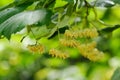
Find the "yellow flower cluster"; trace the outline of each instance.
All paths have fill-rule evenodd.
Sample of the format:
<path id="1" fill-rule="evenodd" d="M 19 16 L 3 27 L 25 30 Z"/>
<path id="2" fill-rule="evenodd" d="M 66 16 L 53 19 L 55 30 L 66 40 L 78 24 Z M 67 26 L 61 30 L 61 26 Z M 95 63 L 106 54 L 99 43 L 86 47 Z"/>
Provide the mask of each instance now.
<path id="1" fill-rule="evenodd" d="M 87 58 L 92 61 L 97 61 L 103 58 L 104 55 L 103 52 L 100 51 L 96 48 L 92 49 L 94 50 L 90 50 L 92 51 L 88 53 Z"/>
<path id="2" fill-rule="evenodd" d="M 41 54 L 43 54 L 45 51 L 45 49 L 43 45 L 39 44 L 38 45 L 34 44 L 36 45 L 28 45 L 27 48 L 31 51 L 35 53 L 37 52 Z"/>
<path id="3" fill-rule="evenodd" d="M 80 38 L 85 37 L 94 38 L 98 36 L 98 33 L 96 29 L 95 28 L 91 29 L 87 28 L 83 30 L 78 30 L 74 31 L 70 30 L 66 30 L 64 35 L 69 38 Z"/>
<path id="4" fill-rule="evenodd" d="M 60 39 L 60 44 L 64 46 L 69 47 L 77 48 L 83 56 L 89 59 L 90 60 L 94 61 L 98 61 L 103 55 L 103 53 L 96 48 L 96 42 L 94 41 L 87 43 L 89 42 L 85 43 L 87 42 L 81 43 L 79 43 L 81 42 L 76 39 L 79 38 L 86 38 L 86 40 L 94 38 L 98 36 L 98 33 L 96 29 L 94 28 L 85 28 L 87 29 L 79 30 L 74 31 L 76 30 L 66 30 L 64 34 L 65 38 L 66 39 Z"/>
<path id="5" fill-rule="evenodd" d="M 87 50 L 87 52 L 90 51 L 96 47 L 96 42 L 92 42 L 87 44 L 82 44 L 76 47 L 80 50 L 81 53 L 85 53 Z"/>
<path id="6" fill-rule="evenodd" d="M 96 42 L 92 40 L 94 39 L 91 38 L 94 38 L 98 36 L 98 33 L 96 29 L 95 28 L 91 29 L 93 28 L 88 29 L 90 28 L 85 28 L 87 29 L 79 30 L 74 31 L 76 30 L 66 30 L 64 34 L 65 38 L 60 39 L 59 41 L 62 46 L 68 47 L 77 48 L 81 54 L 83 56 L 87 58 L 92 61 L 97 61 L 103 57 L 103 53 L 96 48 Z M 65 59 L 69 57 L 69 55 L 64 52 L 57 49 L 56 49 L 53 48 L 49 50 L 49 54 L 53 56 L 54 57 Z M 45 47 L 43 45 L 39 44 L 34 44 L 36 45 L 28 45 L 27 47 L 30 51 L 34 52 L 41 53 L 41 54 L 45 52 Z M 84 40 L 84 39 L 86 40 L 82 42 L 82 41 L 79 40 Z"/>
<path id="7" fill-rule="evenodd" d="M 80 43 L 73 39 L 61 39 L 59 40 L 61 45 L 69 47 L 75 47 L 73 48 L 78 47 L 76 46 Z"/>
<path id="8" fill-rule="evenodd" d="M 70 56 L 65 53 L 59 50 L 52 48 L 54 49 L 50 49 L 49 52 L 49 54 L 53 56 L 53 57 L 57 57 L 60 58 L 65 59 L 69 57 Z"/>
<path id="9" fill-rule="evenodd" d="M 86 44 L 79 45 L 78 47 L 77 47 L 81 54 L 85 57 L 92 61 L 97 61 L 103 57 L 103 53 L 96 48 L 94 47 L 96 47 L 96 43 L 94 42 Z"/>

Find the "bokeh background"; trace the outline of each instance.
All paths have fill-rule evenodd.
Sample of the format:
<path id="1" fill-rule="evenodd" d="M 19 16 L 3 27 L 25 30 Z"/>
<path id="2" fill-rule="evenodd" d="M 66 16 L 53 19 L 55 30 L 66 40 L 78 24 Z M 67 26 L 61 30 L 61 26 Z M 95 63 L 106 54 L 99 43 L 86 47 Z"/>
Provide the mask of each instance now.
<path id="1" fill-rule="evenodd" d="M 87 59 L 81 56 L 77 50 L 73 49 L 69 49 L 71 53 L 70 54 L 71 57 L 65 60 L 52 57 L 46 53 L 42 55 L 38 54 L 34 54 L 27 49 L 26 46 L 29 44 L 35 43 L 35 40 L 30 37 L 26 37 L 22 43 L 20 42 L 21 38 L 25 35 L 24 30 L 19 33 L 12 35 L 12 37 L 10 41 L 4 38 L 5 39 L 0 39 L 0 80 L 110 80 L 113 73 L 116 68 L 120 66 L 120 28 L 115 30 L 114 30 L 110 38 L 109 39 L 105 39 L 100 37 L 98 42 L 99 44 L 99 49 L 103 50 L 105 55 L 103 59 L 103 60 L 96 62 L 90 61 Z M 120 5 L 117 5 L 113 7 L 108 9 L 106 8 L 96 8 L 98 15 L 98 17 L 106 23 L 112 25 L 120 24 Z M 59 42 L 55 38 L 48 40 L 45 37 L 38 41 L 45 45 L 49 48 L 56 46 L 58 43 Z M 0 0 L 0 7 L 1 7 L 12 2 L 14 0 Z M 92 19 L 93 13 L 91 12 L 89 17 Z M 100 25 L 101 24 L 96 24 L 101 28 L 105 27 Z"/>

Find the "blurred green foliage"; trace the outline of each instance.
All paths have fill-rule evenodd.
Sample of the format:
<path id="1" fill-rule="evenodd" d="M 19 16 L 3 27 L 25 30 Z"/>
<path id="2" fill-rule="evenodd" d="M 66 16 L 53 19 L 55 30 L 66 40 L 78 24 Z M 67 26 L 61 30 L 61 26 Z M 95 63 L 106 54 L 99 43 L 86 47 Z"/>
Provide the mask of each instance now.
<path id="1" fill-rule="evenodd" d="M 34 39 L 30 37 L 26 37 L 23 41 L 22 44 L 20 41 L 24 35 L 25 35 L 24 30 L 19 33 L 12 35 L 11 40 L 9 41 L 6 39 L 0 39 L 0 80 L 111 80 L 111 76 L 112 76 L 116 68 L 120 66 L 120 27 L 112 32 L 112 34 L 108 35 L 105 33 L 104 37 L 100 37 L 97 39 L 98 43 L 98 48 L 103 51 L 105 55 L 103 60 L 96 62 L 89 61 L 89 60 L 81 56 L 77 50 L 75 49 L 67 49 L 71 52 L 70 55 L 71 57 L 67 59 L 63 60 L 64 59 L 53 58 L 49 55 L 46 53 L 42 55 L 38 54 L 34 54 L 27 49 L 26 46 L 29 44 L 34 44 L 35 42 L 35 40 Z M 98 17 L 106 23 L 110 25 L 115 25 L 120 23 L 120 5 L 117 5 L 113 7 L 109 9 L 110 8 L 106 8 L 100 7 L 102 8 L 96 8 L 98 15 Z M 57 38 L 49 39 L 44 38 L 41 39 L 38 41 L 47 46 L 46 50 L 47 49 L 56 47 L 58 44 Z M 12 2 L 12 0 L 1 0 L 0 2 L 0 6 L 3 6 L 7 4 Z M 56 3 L 55 7 L 60 7 L 66 5 L 64 4 L 68 4 L 60 0 L 60 4 L 59 5 L 59 0 L 57 0 Z M 97 27 L 100 29 L 104 28 L 106 26 L 101 25 L 100 23 L 96 23 Z M 90 12 L 89 17 L 89 19 L 93 19 L 93 14 L 94 13 Z M 113 77 L 113 79 L 112 80 L 118 80 Z M 62 2 L 63 4 L 62 6 L 61 4 Z M 71 0 L 67 0 L 69 1 Z"/>
<path id="2" fill-rule="evenodd" d="M 12 2 L 14 1 L 12 0 L 1 0 L 0 5 L 1 6 L 3 6 Z"/>

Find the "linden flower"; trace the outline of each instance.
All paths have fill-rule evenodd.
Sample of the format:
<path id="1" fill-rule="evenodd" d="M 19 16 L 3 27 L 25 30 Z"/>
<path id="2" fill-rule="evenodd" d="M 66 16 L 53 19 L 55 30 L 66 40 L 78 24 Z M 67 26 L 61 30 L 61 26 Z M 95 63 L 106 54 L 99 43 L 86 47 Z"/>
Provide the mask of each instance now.
<path id="1" fill-rule="evenodd" d="M 38 47 L 37 49 L 36 45 L 28 45 L 27 47 L 30 51 L 34 52 L 38 52 Z"/>
<path id="2" fill-rule="evenodd" d="M 94 38 L 98 36 L 98 34 L 97 29 L 94 28 L 92 29 L 87 28 L 83 30 L 83 35 L 86 37 Z"/>
<path id="3" fill-rule="evenodd" d="M 90 51 L 96 47 L 96 42 L 94 40 L 93 42 L 86 44 L 86 48 L 89 52 Z"/>
<path id="4" fill-rule="evenodd" d="M 69 38 L 73 38 L 73 32 L 69 31 L 71 30 L 66 30 L 64 34 L 65 36 Z"/>
<path id="5" fill-rule="evenodd" d="M 73 31 L 67 30 L 65 31 L 64 35 L 68 38 L 80 38 L 87 37 L 94 38 L 98 36 L 98 33 L 96 28 L 90 28 L 92 29 L 88 28 L 85 28 L 87 29 Z"/>
<path id="6" fill-rule="evenodd" d="M 81 53 L 89 52 L 90 51 L 96 47 L 96 42 L 93 41 L 93 42 L 86 44 L 82 44 L 77 46 L 77 47 Z"/>
<path id="7" fill-rule="evenodd" d="M 56 54 L 57 53 L 59 52 L 55 49 L 50 49 L 49 52 L 49 54 L 53 56 L 53 58 Z"/>
<path id="8" fill-rule="evenodd" d="M 75 47 L 79 44 L 76 40 L 72 39 L 60 39 L 59 42 L 60 40 L 60 44 L 68 47 Z"/>
<path id="9" fill-rule="evenodd" d="M 93 38 L 98 36 L 98 33 L 96 29 L 92 29 L 90 33 L 89 31 L 89 35 L 92 39 Z"/>
<path id="10" fill-rule="evenodd" d="M 104 54 L 97 49 L 96 48 L 94 49 L 90 52 L 88 53 L 87 58 L 92 61 L 96 61 L 100 60 L 103 56 Z"/>
<path id="11" fill-rule="evenodd" d="M 38 47 L 38 52 L 41 54 L 45 52 L 45 47 L 42 45 L 38 45 L 35 47 Z"/>
<path id="12" fill-rule="evenodd" d="M 82 55 L 86 57 L 87 56 L 86 51 L 87 53 L 86 49 L 86 45 L 84 44 L 77 46 L 78 49 Z"/>
<path id="13" fill-rule="evenodd" d="M 84 37 L 84 32 L 81 30 L 79 30 L 75 32 L 76 34 L 77 36 L 78 34 L 78 37 L 76 36 L 77 39 L 79 37 L 80 38 Z"/>
<path id="14" fill-rule="evenodd" d="M 81 55 L 87 58 L 92 61 L 96 61 L 100 60 L 103 56 L 103 53 L 101 52 L 96 48 L 95 49 L 96 45 L 96 42 L 90 42 L 92 43 L 84 44 L 77 46 L 78 50 L 80 51 Z"/>
<path id="15" fill-rule="evenodd" d="M 54 57 L 56 57 L 60 58 L 65 59 L 69 57 L 68 55 L 58 50 L 54 49 L 50 49 L 49 52 L 49 54 L 53 56 Z"/>
<path id="16" fill-rule="evenodd" d="M 83 35 L 78 35 L 82 33 L 79 32 L 79 30 L 75 31 L 66 30 L 64 34 L 67 38 L 74 38 L 83 37 Z"/>
<path id="17" fill-rule="evenodd" d="M 42 52 L 43 54 L 45 50 L 44 46 L 39 44 L 40 45 L 28 45 L 27 48 L 31 51 L 36 53 L 37 52 L 42 54 Z"/>

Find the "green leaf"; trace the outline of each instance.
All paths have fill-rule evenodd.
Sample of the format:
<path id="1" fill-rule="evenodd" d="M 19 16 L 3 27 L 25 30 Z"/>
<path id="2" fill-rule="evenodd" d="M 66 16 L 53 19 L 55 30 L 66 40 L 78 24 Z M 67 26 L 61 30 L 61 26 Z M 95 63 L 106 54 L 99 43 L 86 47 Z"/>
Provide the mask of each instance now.
<path id="1" fill-rule="evenodd" d="M 5 21 L 5 20 L 18 13 L 24 10 L 27 6 L 24 6 L 20 7 L 14 7 L 6 9 L 0 12 L 0 24 Z"/>
<path id="2" fill-rule="evenodd" d="M 110 0 L 117 4 L 120 4 L 120 0 Z"/>
<path id="3" fill-rule="evenodd" d="M 27 3 L 34 2 L 36 0 L 16 0 L 14 1 L 16 5 L 19 5 Z"/>
<path id="4" fill-rule="evenodd" d="M 18 8 L 18 6 L 21 7 L 27 6 L 31 5 L 34 1 L 28 0 L 15 0 L 15 1 L 9 4 L 2 7 L 0 7 L 0 11 L 4 10 L 5 9 L 17 6 Z"/>
<path id="5" fill-rule="evenodd" d="M 92 2 L 93 6 L 95 4 L 96 7 L 111 7 L 115 5 L 113 1 L 109 0 L 97 0 L 97 3 L 96 1 Z"/>
<path id="6" fill-rule="evenodd" d="M 69 23 L 70 17 L 66 16 L 65 16 L 63 20 L 56 25 L 58 28 L 62 28 L 68 25 L 69 25 Z"/>
<path id="7" fill-rule="evenodd" d="M 68 5 L 67 8 L 66 15 L 71 16 L 74 10 L 74 3 L 73 5 L 72 3 Z"/>
<path id="8" fill-rule="evenodd" d="M 0 11 L 1 11 L 8 8 L 15 6 L 14 2 L 11 3 L 2 7 L 0 7 Z"/>
<path id="9" fill-rule="evenodd" d="M 120 67 L 116 69 L 111 79 L 112 80 L 119 80 L 120 78 Z"/>
<path id="10" fill-rule="evenodd" d="M 25 26 L 29 25 L 38 24 L 42 25 L 47 24 L 50 20 L 52 14 L 51 11 L 46 10 L 44 9 L 40 9 L 42 10 L 29 11 L 23 12 L 15 15 L 11 17 L 5 21 L 0 25 L 0 36 L 3 35 L 6 37 L 8 38 L 6 39 L 10 39 L 12 33 L 15 33 L 19 31 L 25 27 Z"/>
<path id="11" fill-rule="evenodd" d="M 44 25 L 40 27 L 35 27 L 30 29 L 33 31 L 29 34 L 32 35 L 34 34 L 36 39 L 41 39 L 39 38 L 48 36 L 51 29 L 49 29 Z"/>
<path id="12" fill-rule="evenodd" d="M 112 27 L 107 27 L 98 31 L 100 32 L 98 33 L 103 34 L 107 34 L 111 33 L 115 30 L 119 28 L 120 28 L 120 25 L 116 25 Z"/>
<path id="13" fill-rule="evenodd" d="M 67 2 L 63 0 L 56 0 L 56 2 L 54 8 L 62 7 L 66 5 L 68 2 Z"/>

